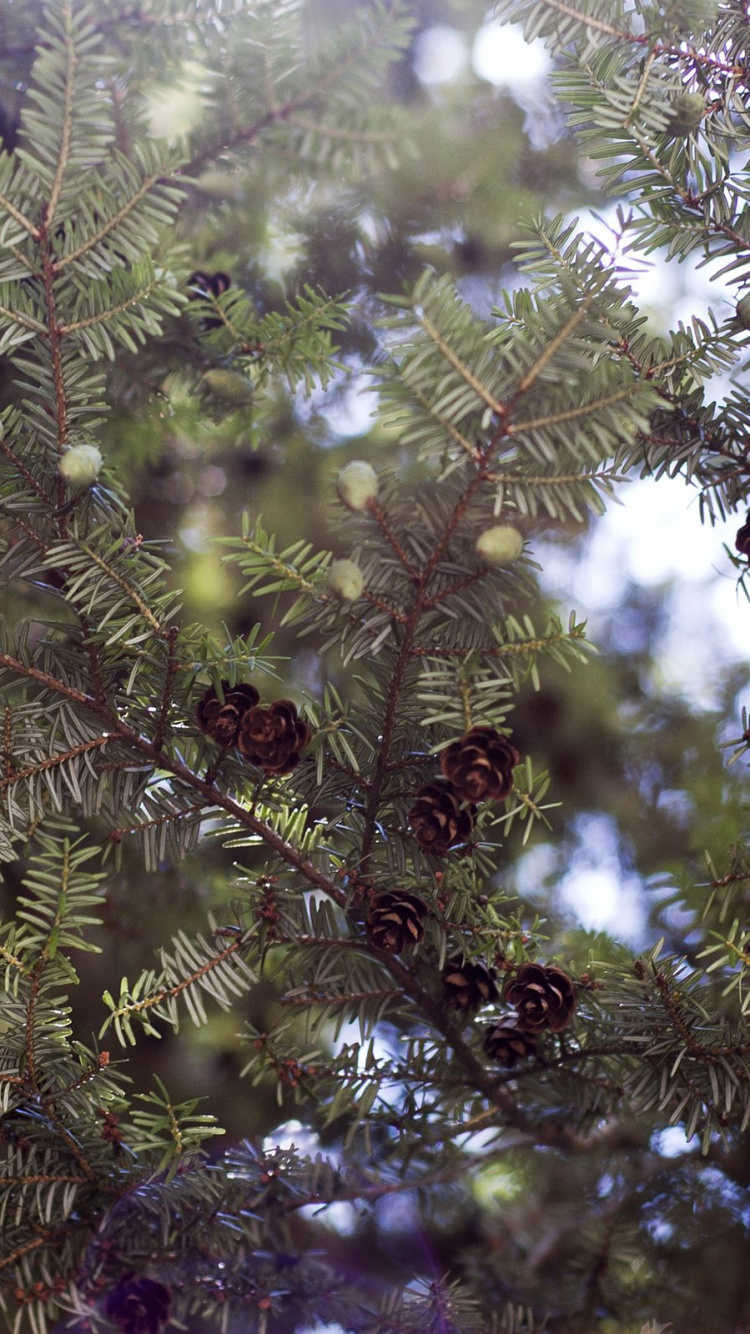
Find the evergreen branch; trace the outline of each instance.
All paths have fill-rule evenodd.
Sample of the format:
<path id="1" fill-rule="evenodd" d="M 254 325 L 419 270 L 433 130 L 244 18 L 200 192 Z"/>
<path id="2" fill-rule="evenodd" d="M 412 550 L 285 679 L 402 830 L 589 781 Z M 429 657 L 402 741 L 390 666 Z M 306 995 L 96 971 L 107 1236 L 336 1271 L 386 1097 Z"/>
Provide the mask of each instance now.
<path id="1" fill-rule="evenodd" d="M 398 141 L 399 135 L 394 131 L 380 131 L 350 130 L 341 126 L 329 125 L 322 125 L 299 118 L 292 113 L 288 113 L 284 118 L 285 123 L 306 132 L 318 133 L 330 139 L 337 139 L 344 142 L 367 143 L 387 143 L 392 144 Z"/>
<path id="2" fill-rule="evenodd" d="M 623 41 L 632 41 L 639 44 L 651 43 L 647 34 L 638 35 L 618 29 L 613 25 L 592 16 L 579 11 L 560 0 L 542 0 L 546 6 L 562 14 L 566 17 L 574 19 L 584 27 L 589 27 L 594 30 Z"/>
<path id="3" fill-rule="evenodd" d="M 246 129 L 237 131 L 221 144 L 215 144 L 205 148 L 186 163 L 182 170 L 194 173 L 202 168 L 207 161 L 213 161 L 242 146 L 252 143 L 266 130 L 277 124 L 283 124 L 293 115 L 310 107 L 320 95 L 324 93 L 367 54 L 373 43 L 373 36 L 370 32 L 366 38 L 300 95 L 278 106 L 272 104 L 264 115 Z M 268 91 L 272 97 L 272 84 Z"/>
<path id="4" fill-rule="evenodd" d="M 118 586 L 134 604 L 141 615 L 155 634 L 162 635 L 162 626 L 156 619 L 148 606 L 135 589 L 86 543 L 79 541 L 76 545 L 90 558 L 92 562 Z"/>
<path id="5" fill-rule="evenodd" d="M 96 1173 L 88 1161 L 75 1136 L 70 1132 L 61 1119 L 48 1095 L 44 1094 L 40 1086 L 35 1057 L 35 1018 L 36 1004 L 39 996 L 42 974 L 49 960 L 49 939 L 32 971 L 26 1022 L 25 1054 L 28 1082 L 44 1113 L 89 1181 L 96 1180 Z M 62 875 L 64 891 L 64 879 L 67 868 L 67 858 Z"/>
<path id="6" fill-rule="evenodd" d="M 309 883 L 322 890 L 342 907 L 347 898 L 331 879 L 318 870 L 308 859 L 301 855 L 270 826 L 210 782 L 203 779 L 186 765 L 161 749 L 129 727 L 105 704 L 46 673 L 7 654 L 0 652 L 0 666 L 5 666 L 19 675 L 24 676 L 84 706 L 109 722 L 114 731 L 109 740 L 120 739 L 149 759 L 156 767 L 172 774 L 203 795 L 207 808 L 216 807 L 227 812 L 243 827 L 256 834 L 274 850 L 282 859 L 295 868 Z"/>
<path id="7" fill-rule="evenodd" d="M 57 320 L 53 283 L 52 257 L 50 252 L 48 224 L 46 219 L 40 229 L 40 243 L 42 251 L 42 267 L 47 313 L 47 328 L 51 353 L 57 427 L 57 446 L 59 456 L 64 452 L 68 438 L 68 407 L 60 344 L 59 328 Z M 58 508 L 63 505 L 65 497 L 64 479 L 59 475 L 57 488 Z"/>
<path id="8" fill-rule="evenodd" d="M 101 736 L 80 744 L 66 751 L 33 764 L 22 770 L 16 771 L 0 780 L 0 791 L 5 791 L 16 783 L 58 766 L 111 742 L 117 738 L 112 734 Z"/>
<path id="9" fill-rule="evenodd" d="M 454 582 L 435 594 L 425 598 L 423 607 L 427 608 L 438 605 L 442 602 L 466 588 L 472 586 L 488 577 L 492 569 L 488 568 L 476 571 Z M 488 480 L 494 480 L 493 474 L 487 474 Z"/>
<path id="10" fill-rule="evenodd" d="M 394 607 L 376 594 L 365 588 L 361 595 L 362 599 L 384 611 L 401 625 L 407 623 L 407 616 L 400 610 Z"/>
<path id="11" fill-rule="evenodd" d="M 593 472 L 587 471 L 572 473 L 533 475 L 528 475 L 521 473 L 504 473 L 488 472 L 487 477 L 489 481 L 498 483 L 502 485 L 518 485 L 526 487 L 547 486 L 552 487 L 576 483 L 583 483 L 606 477 L 610 474 L 611 470 L 606 467 Z M 529 422 L 509 428 L 508 434 L 519 433 L 523 425 L 530 426 L 536 426 L 538 422 Z M 561 420 L 557 417 L 553 419 L 540 419 L 540 424 L 549 424 L 550 420 Z"/>
<path id="12" fill-rule="evenodd" d="M 6 653 L 0 652 L 0 666 L 4 666 L 16 674 L 27 678 L 95 712 L 111 721 L 110 711 L 92 697 L 49 674 Z"/>
<path id="13" fill-rule="evenodd" d="M 46 205 L 44 213 L 44 233 L 48 232 L 55 215 L 69 158 L 74 107 L 75 83 L 75 75 L 78 59 L 71 33 L 71 9 L 68 0 L 63 0 L 62 13 L 65 23 L 65 49 L 67 58 L 65 91 L 62 112 L 60 151 L 49 200 Z"/>
<path id="14" fill-rule="evenodd" d="M 632 384 L 601 398 L 584 404 L 580 406 L 526 421 L 507 424 L 506 435 L 510 437 L 546 426 L 587 416 L 598 409 L 605 408 L 632 396 L 633 391 Z M 541 358 L 534 369 L 537 371 L 542 369 Z M 555 477 L 547 480 L 558 484 L 560 479 Z M 526 483 L 527 479 L 522 477 L 517 479 Z M 518 395 L 524 390 L 519 386 Z"/>
<path id="15" fill-rule="evenodd" d="M 0 958 L 6 963 L 24 973 L 30 971 L 20 958 L 16 956 L 5 946 L 0 943 Z M 24 1082 L 23 1077 L 2 1076 L 3 1079 L 13 1082 Z"/>
<path id="16" fill-rule="evenodd" d="M 502 422 L 506 421 L 508 408 L 492 396 L 482 382 L 458 356 L 443 338 L 439 330 L 425 313 L 412 307 L 416 319 L 445 359 L 457 372 L 465 382 Z"/>
<path id="17" fill-rule="evenodd" d="M 116 305 L 92 316 L 59 326 L 58 331 L 60 335 L 65 335 L 103 323 L 107 322 L 130 308 L 135 304 L 146 299 L 159 285 L 159 280 L 155 279 Z"/>
<path id="18" fill-rule="evenodd" d="M 119 843 L 125 834 L 135 833 L 151 827 L 160 827 L 168 823 L 181 820 L 188 816 L 194 815 L 201 811 L 206 812 L 206 801 L 200 801 L 183 809 L 169 812 L 160 816 L 142 820 L 132 825 L 112 828 L 107 836 L 110 842 Z"/>
<path id="19" fill-rule="evenodd" d="M 411 386 L 411 392 L 418 401 L 468 455 L 476 463 L 480 459 L 481 453 L 480 449 L 472 444 L 444 414 L 436 411 L 426 395 L 416 386 Z"/>
<path id="20" fill-rule="evenodd" d="M 630 107 L 624 122 L 624 127 L 627 128 L 631 119 L 637 110 L 647 89 L 651 69 L 657 57 L 657 53 L 652 49 L 644 61 L 640 79 Z"/>
<path id="21" fill-rule="evenodd" d="M 465 657 L 469 652 L 485 656 L 498 657 L 531 654 L 535 654 L 543 650 L 553 643 L 569 641 L 583 638 L 583 627 L 580 627 L 580 633 L 561 632 L 518 642 L 512 642 L 489 646 L 473 646 L 469 649 L 464 646 L 451 647 L 438 645 L 431 646 L 422 644 L 413 645 L 410 651 L 413 656 L 445 658 L 456 657 Z"/>
<path id="22" fill-rule="evenodd" d="M 369 501 L 366 511 L 374 517 L 387 541 L 411 578 L 418 579 L 419 573 L 406 554 L 401 543 L 389 524 L 387 515 L 378 501 L 376 497 Z"/>
<path id="23" fill-rule="evenodd" d="M 117 210 L 115 214 L 94 233 L 88 237 L 79 245 L 54 263 L 54 271 L 58 273 L 71 263 L 75 262 L 83 255 L 89 252 L 106 239 L 147 195 L 155 184 L 165 178 L 159 173 L 153 173 L 143 179 L 139 187 L 127 201 Z"/>
<path id="24" fill-rule="evenodd" d="M 427 585 L 456 528 L 486 475 L 481 468 L 476 470 L 471 480 L 458 500 L 448 521 L 439 536 L 432 553 L 417 580 L 414 600 L 403 628 L 402 639 L 389 688 L 376 764 L 365 810 L 361 850 L 361 869 L 363 873 L 369 858 L 376 827 L 376 820 L 383 782 L 389 770 L 391 742 L 404 675 L 413 649 L 413 639 L 423 612 Z M 489 458 L 491 445 L 484 459 L 484 467 Z"/>
<path id="25" fill-rule="evenodd" d="M 521 378 L 511 398 L 509 407 L 513 405 L 532 385 L 556 353 L 586 316 L 595 294 L 593 292 L 584 298 L 581 304 L 571 315 L 562 327 L 546 345 L 534 363 Z M 609 279 L 609 273 L 601 277 L 602 284 Z M 523 423 L 515 429 L 523 430 Z"/>
<path id="26" fill-rule="evenodd" d="M 27 484 L 37 495 L 41 499 L 50 504 L 50 498 L 33 475 L 16 455 L 5 437 L 0 435 L 0 450 L 10 461 Z"/>
<path id="27" fill-rule="evenodd" d="M 234 940 L 210 959 L 206 961 L 190 975 L 171 987 L 163 987 L 141 1000 L 131 1001 L 120 1007 L 113 1009 L 108 1022 L 116 1022 L 135 1014 L 140 1014 L 170 998 L 176 998 L 189 987 L 197 983 L 239 950 L 245 943 L 241 937 Z"/>
<path id="28" fill-rule="evenodd" d="M 20 1185 L 25 1186 L 30 1185 L 60 1183 L 81 1184 L 90 1184 L 90 1178 L 84 1175 L 66 1174 L 34 1174 L 27 1176 L 3 1176 L 1 1180 L 9 1185 Z"/>
<path id="29" fill-rule="evenodd" d="M 38 240 L 40 235 L 39 228 L 34 225 L 21 211 L 17 209 L 7 197 L 0 193 L 0 207 L 12 217 L 34 240 Z"/>
<path id="30" fill-rule="evenodd" d="M 284 996 L 279 998 L 279 1004 L 286 1008 L 309 1008 L 318 1005 L 332 1006 L 352 1004 L 359 1001 L 385 997 L 399 997 L 403 994 L 401 988 L 388 987 L 360 992 L 347 992 L 341 995 L 332 994 L 326 995 L 317 993 L 306 996 Z M 278 943 L 277 937 L 273 943 Z"/>
<path id="31" fill-rule="evenodd" d="M 625 29 L 620 29 L 602 19 L 584 13 L 561 0 L 541 0 L 546 7 L 576 21 L 582 26 L 614 38 L 619 42 L 648 47 L 652 55 L 686 58 L 717 72 L 726 74 L 745 84 L 747 78 L 747 68 L 739 64 L 728 64 L 709 52 L 699 51 L 691 47 L 680 45 L 672 45 L 654 40 L 650 32 L 638 33 Z"/>
<path id="32" fill-rule="evenodd" d="M 0 315 L 10 322 L 28 330 L 39 336 L 44 336 L 46 333 L 44 326 L 39 322 L 19 311 L 16 311 L 4 306 L 0 305 Z"/>
<path id="33" fill-rule="evenodd" d="M 243 535 L 239 540 L 240 544 L 255 555 L 262 557 L 265 564 L 270 567 L 271 572 L 281 575 L 284 579 L 288 580 L 302 592 L 323 597 L 327 596 L 321 588 L 302 574 L 295 565 L 286 562 L 272 551 L 248 535 Z M 228 559 L 237 561 L 240 557 L 234 556 Z M 247 583 L 242 591 L 246 591 L 251 585 Z M 273 591 L 267 588 L 260 591 L 265 592 Z"/>

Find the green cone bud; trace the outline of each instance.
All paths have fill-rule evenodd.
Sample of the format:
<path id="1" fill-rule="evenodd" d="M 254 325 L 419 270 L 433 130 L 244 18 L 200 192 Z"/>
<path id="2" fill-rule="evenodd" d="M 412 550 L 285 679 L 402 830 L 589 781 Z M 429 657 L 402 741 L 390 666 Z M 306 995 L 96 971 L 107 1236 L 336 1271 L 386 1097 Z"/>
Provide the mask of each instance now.
<path id="1" fill-rule="evenodd" d="M 346 559 L 334 561 L 328 571 L 328 586 L 330 590 L 346 601 L 355 601 L 361 596 L 364 586 L 364 578 L 362 572 L 354 561 Z"/>
<path id="2" fill-rule="evenodd" d="M 508 525 L 496 525 L 483 531 L 476 540 L 475 549 L 478 555 L 489 565 L 503 565 L 510 564 L 518 560 L 522 553 L 524 542 L 522 534 L 514 528 Z"/>
<path id="3" fill-rule="evenodd" d="M 666 132 L 672 136 L 688 136 L 696 132 L 700 126 L 705 110 L 705 102 L 703 96 L 699 93 L 680 93 L 671 100 L 671 112 Z"/>
<path id="4" fill-rule="evenodd" d="M 361 460 L 353 460 L 342 469 L 337 480 L 337 491 L 343 503 L 353 510 L 358 511 L 364 510 L 371 501 L 375 499 L 378 489 L 378 478 L 376 472 L 369 463 Z"/>
<path id="5" fill-rule="evenodd" d="M 736 317 L 741 326 L 746 330 L 750 330 L 750 295 L 747 295 L 738 302 L 736 308 Z"/>
<path id="6" fill-rule="evenodd" d="M 252 387 L 243 375 L 226 369 L 216 368 L 206 372 L 203 377 L 203 382 L 214 396 L 232 405 L 239 406 L 249 403 L 252 399 Z"/>
<path id="7" fill-rule="evenodd" d="M 102 455 L 97 447 L 93 445 L 78 445 L 67 450 L 62 456 L 59 466 L 59 471 L 69 485 L 77 489 L 82 489 L 91 485 L 97 478 L 101 470 L 103 463 Z"/>

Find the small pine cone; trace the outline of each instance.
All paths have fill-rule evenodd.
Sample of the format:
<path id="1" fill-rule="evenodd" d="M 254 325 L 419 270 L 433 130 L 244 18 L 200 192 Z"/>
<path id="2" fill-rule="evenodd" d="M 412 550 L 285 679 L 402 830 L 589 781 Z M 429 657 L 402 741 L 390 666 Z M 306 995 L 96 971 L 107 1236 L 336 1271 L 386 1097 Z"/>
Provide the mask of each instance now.
<path id="1" fill-rule="evenodd" d="M 461 738 L 453 742 L 440 754 L 441 770 L 459 799 L 473 803 L 489 800 L 500 800 L 508 796 L 512 787 L 512 771 L 520 761 L 520 754 L 510 741 L 490 726 L 479 726 L 472 729 Z"/>
<path id="2" fill-rule="evenodd" d="M 199 701 L 196 712 L 198 725 L 201 730 L 223 747 L 236 746 L 242 719 L 248 710 L 252 709 L 258 703 L 260 696 L 254 686 L 247 684 L 230 685 L 229 681 L 223 680 L 221 686 L 224 702 L 221 702 L 215 689 L 211 687 Z"/>
<path id="3" fill-rule="evenodd" d="M 104 1303 L 105 1315 L 125 1334 L 157 1334 L 169 1320 L 171 1302 L 171 1291 L 160 1282 L 144 1277 L 131 1277 L 120 1281 L 108 1294 Z"/>
<path id="4" fill-rule="evenodd" d="M 487 1028 L 483 1042 L 483 1049 L 490 1060 L 497 1062 L 510 1070 L 519 1060 L 536 1055 L 536 1039 L 530 1034 L 519 1028 L 512 1020 L 506 1019 L 493 1024 Z"/>
<path id="5" fill-rule="evenodd" d="M 472 809 L 461 808 L 460 800 L 449 785 L 439 780 L 421 787 L 408 814 L 408 818 L 420 847 L 425 851 L 444 856 L 452 846 L 465 842 L 468 838 L 474 825 L 474 815 Z"/>
<path id="6" fill-rule="evenodd" d="M 450 1004 L 463 1011 L 471 1012 L 497 999 L 498 989 L 495 981 L 496 971 L 480 958 L 466 962 L 462 954 L 455 954 L 448 959 L 442 973 L 443 986 L 446 997 Z"/>
<path id="7" fill-rule="evenodd" d="M 299 718 L 295 704 L 291 700 L 281 699 L 267 707 L 259 706 L 250 708 L 242 717 L 237 745 L 247 760 L 263 769 L 267 775 L 281 776 L 292 772 L 300 760 L 300 752 L 311 740 L 311 732 L 306 723 Z"/>
<path id="8" fill-rule="evenodd" d="M 750 510 L 748 514 L 746 521 L 738 531 L 735 540 L 735 547 L 740 554 L 750 559 Z"/>
<path id="9" fill-rule="evenodd" d="M 530 963 L 521 966 L 515 978 L 506 989 L 505 999 L 517 1009 L 519 1026 L 528 1031 L 538 1031 L 547 1027 L 554 1032 L 563 1031 L 576 1009 L 576 1000 L 572 981 L 569 976 L 557 967 Z"/>
<path id="10" fill-rule="evenodd" d="M 388 891 L 377 894 L 372 901 L 367 925 L 373 944 L 379 948 L 397 954 L 401 953 L 408 945 L 416 945 L 424 935 L 423 920 L 427 910 L 425 904 L 420 898 L 405 891 Z"/>

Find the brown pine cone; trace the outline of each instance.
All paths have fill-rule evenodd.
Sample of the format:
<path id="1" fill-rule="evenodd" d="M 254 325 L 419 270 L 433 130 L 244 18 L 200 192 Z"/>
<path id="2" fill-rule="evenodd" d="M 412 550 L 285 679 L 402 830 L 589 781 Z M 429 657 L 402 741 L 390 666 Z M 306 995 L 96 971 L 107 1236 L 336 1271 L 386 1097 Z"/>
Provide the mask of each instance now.
<path id="1" fill-rule="evenodd" d="M 515 978 L 506 989 L 505 999 L 517 1009 L 519 1026 L 528 1031 L 538 1031 L 547 1027 L 554 1032 L 563 1031 L 576 1009 L 576 1000 L 572 982 L 569 976 L 557 967 L 529 963 L 521 966 Z"/>
<path id="2" fill-rule="evenodd" d="M 480 958 L 466 962 L 462 954 L 456 954 L 449 957 L 442 972 L 442 981 L 447 1001 L 458 1009 L 470 1012 L 497 999 L 498 989 L 495 981 L 496 971 Z"/>
<path id="3" fill-rule="evenodd" d="M 281 699 L 266 707 L 258 706 L 249 709 L 243 716 L 237 743 L 242 754 L 252 763 L 262 768 L 266 774 L 280 776 L 290 773 L 299 763 L 301 750 L 309 743 L 311 736 L 310 728 L 298 715 L 296 705 L 291 700 Z"/>
<path id="4" fill-rule="evenodd" d="M 198 724 L 201 730 L 223 747 L 236 746 L 241 721 L 246 712 L 258 703 L 260 696 L 254 686 L 241 683 L 232 687 L 228 680 L 222 680 L 221 685 L 223 704 L 213 686 L 206 692 L 197 705 L 196 715 Z"/>
<path id="5" fill-rule="evenodd" d="M 449 785 L 439 779 L 420 788 L 408 813 L 408 818 L 420 847 L 425 851 L 444 856 L 452 846 L 465 842 L 470 835 L 474 822 L 473 812 L 467 808 L 461 808 L 459 799 Z"/>
<path id="6" fill-rule="evenodd" d="M 512 787 L 512 770 L 520 761 L 520 754 L 510 741 L 488 725 L 473 728 L 461 738 L 453 742 L 441 753 L 440 760 L 442 772 L 460 800 L 476 803 L 486 800 L 500 800 L 508 796 Z"/>
<path id="7" fill-rule="evenodd" d="M 490 1060 L 496 1061 L 508 1069 L 512 1068 L 518 1060 L 536 1055 L 536 1039 L 530 1034 L 517 1027 L 510 1019 L 504 1019 L 488 1027 L 483 1042 L 483 1049 Z"/>
<path id="8" fill-rule="evenodd" d="M 144 1277 L 131 1277 L 121 1280 L 108 1294 L 104 1303 L 105 1315 L 125 1334 L 158 1334 L 169 1319 L 171 1300 L 170 1290 L 160 1282 Z"/>
<path id="9" fill-rule="evenodd" d="M 397 954 L 401 953 L 408 945 L 415 945 L 422 939 L 424 932 L 422 923 L 427 910 L 425 904 L 420 898 L 405 891 L 398 890 L 379 893 L 374 898 L 371 905 L 367 926 L 374 945 L 381 949 Z"/>

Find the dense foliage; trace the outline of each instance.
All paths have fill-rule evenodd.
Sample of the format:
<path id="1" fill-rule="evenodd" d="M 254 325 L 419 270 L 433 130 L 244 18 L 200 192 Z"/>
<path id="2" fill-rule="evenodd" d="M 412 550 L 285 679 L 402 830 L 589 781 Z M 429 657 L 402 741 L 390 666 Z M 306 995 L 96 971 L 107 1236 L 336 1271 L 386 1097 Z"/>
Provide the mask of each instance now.
<path id="1" fill-rule="evenodd" d="M 643 684 L 654 609 L 631 599 L 640 648 L 604 644 L 598 661 L 575 611 L 550 608 L 538 587 L 537 545 L 589 526 L 626 476 L 681 477 L 699 492 L 704 519 L 743 511 L 750 494 L 750 407 L 740 374 L 750 320 L 747 13 L 740 1 L 502 0 L 497 13 L 549 44 L 565 120 L 534 148 L 516 105 L 473 84 L 433 102 L 414 74 L 419 34 L 445 22 L 475 30 L 483 7 L 397 0 L 99 1 L 17 0 L 3 10 L 0 61 L 0 538 L 2 553 L 2 910 L 0 1297 L 9 1328 L 57 1325 L 157 1334 L 173 1320 L 192 1330 L 526 1332 L 750 1329 L 747 1273 L 750 1093 L 748 882 L 741 762 L 728 771 L 715 742 L 715 721 Z M 517 873 L 526 847 L 556 845 L 560 870 L 575 837 L 571 812 L 606 812 L 656 890 L 648 950 L 576 930 L 544 887 L 524 894 Z M 734 315 L 656 331 L 632 298 L 629 264 L 657 249 L 693 265 L 719 257 L 738 290 Z M 576 183 L 574 143 L 623 203 L 607 245 L 580 232 L 565 211 L 593 187 Z M 375 410 L 367 434 L 345 441 L 365 387 Z M 686 796 L 689 821 L 656 800 L 666 789 Z M 750 551 L 741 537 L 735 562 L 741 583 Z M 727 711 L 741 680 L 722 682 Z"/>

